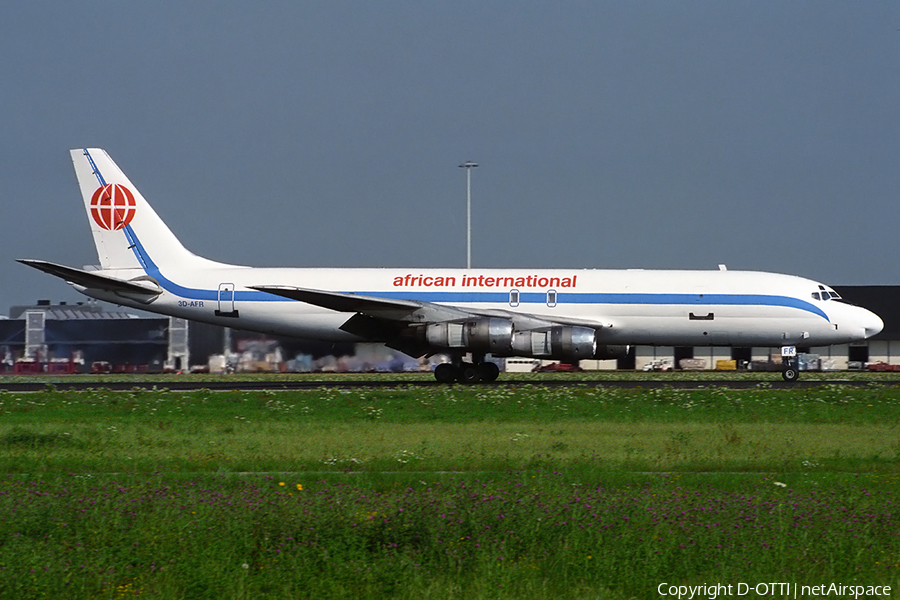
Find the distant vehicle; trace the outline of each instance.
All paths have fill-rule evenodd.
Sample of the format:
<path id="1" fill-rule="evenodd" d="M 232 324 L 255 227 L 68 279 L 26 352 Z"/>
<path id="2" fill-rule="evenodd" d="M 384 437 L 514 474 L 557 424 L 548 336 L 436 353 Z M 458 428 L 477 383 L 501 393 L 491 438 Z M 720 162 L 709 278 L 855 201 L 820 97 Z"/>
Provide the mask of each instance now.
<path id="1" fill-rule="evenodd" d="M 535 368 L 541 366 L 541 360 L 533 358 L 526 358 L 514 357 L 505 359 L 505 370 L 507 373 L 516 372 L 533 372 Z"/>
<path id="2" fill-rule="evenodd" d="M 559 363 L 556 362 L 541 366 L 536 366 L 531 372 L 581 372 L 585 370 L 579 366 L 579 365 L 561 362 Z"/>
<path id="3" fill-rule="evenodd" d="M 900 365 L 894 365 L 881 361 L 878 362 L 867 364 L 867 370 L 875 372 L 891 372 L 900 371 Z"/>
<path id="4" fill-rule="evenodd" d="M 882 320 L 870 311 L 844 303 L 830 287 L 808 279 L 774 273 L 720 270 L 710 271 L 611 270 L 251 268 L 214 262 L 189 253 L 108 154 L 100 149 L 74 149 L 71 154 L 100 263 L 97 270 L 84 270 L 40 260 L 21 259 L 23 263 L 61 278 L 86 295 L 125 306 L 226 327 L 332 342 L 382 342 L 413 357 L 439 353 L 449 354 L 451 362 L 438 365 L 433 374 L 439 382 L 484 383 L 498 378 L 499 368 L 485 357 L 528 357 L 565 362 L 623 357 L 634 344 L 675 346 L 821 346 L 865 340 L 883 330 Z M 784 379 L 795 380 L 799 373 L 794 360 L 783 371 Z M 565 231 L 532 231 L 529 235 L 565 235 Z M 247 198 L 242 210 L 252 211 L 258 198 Z M 435 221 L 440 227 L 442 213 L 436 212 Z"/>
<path id="5" fill-rule="evenodd" d="M 674 371 L 674 366 L 670 360 L 666 359 L 656 359 L 644 365 L 642 369 L 643 371 L 648 372 L 654 371 L 663 372 Z"/>

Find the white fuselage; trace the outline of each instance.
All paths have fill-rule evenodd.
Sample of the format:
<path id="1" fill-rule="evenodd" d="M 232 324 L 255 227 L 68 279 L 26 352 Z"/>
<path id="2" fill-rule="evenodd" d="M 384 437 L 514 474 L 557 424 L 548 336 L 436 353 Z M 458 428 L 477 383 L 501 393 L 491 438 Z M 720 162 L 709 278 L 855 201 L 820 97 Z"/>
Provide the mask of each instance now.
<path id="1" fill-rule="evenodd" d="M 820 346 L 863 340 L 881 330 L 882 321 L 870 311 L 819 294 L 820 284 L 800 277 L 764 272 L 730 271 L 446 269 L 406 269 L 270 268 L 239 267 L 215 264 L 198 269 L 103 270 L 106 275 L 126 280 L 150 275 L 164 291 L 148 304 L 106 291 L 80 288 L 86 294 L 115 303 L 169 315 L 240 329 L 330 341 L 355 341 L 361 339 L 339 329 L 352 315 L 253 290 L 249 286 L 285 286 L 357 294 L 369 297 L 430 302 L 470 310 L 500 310 L 597 327 L 599 341 L 606 344 L 761 346 L 799 345 Z"/>

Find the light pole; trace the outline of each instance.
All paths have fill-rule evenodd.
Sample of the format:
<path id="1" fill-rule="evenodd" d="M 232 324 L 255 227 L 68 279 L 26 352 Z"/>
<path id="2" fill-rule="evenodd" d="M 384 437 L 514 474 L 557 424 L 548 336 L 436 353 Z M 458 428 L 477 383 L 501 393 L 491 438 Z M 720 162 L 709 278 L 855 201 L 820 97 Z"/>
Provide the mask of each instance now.
<path id="1" fill-rule="evenodd" d="M 467 189 L 467 269 L 471 269 L 471 169 L 478 166 L 478 164 L 472 161 L 468 161 L 458 166 L 466 169 Z"/>

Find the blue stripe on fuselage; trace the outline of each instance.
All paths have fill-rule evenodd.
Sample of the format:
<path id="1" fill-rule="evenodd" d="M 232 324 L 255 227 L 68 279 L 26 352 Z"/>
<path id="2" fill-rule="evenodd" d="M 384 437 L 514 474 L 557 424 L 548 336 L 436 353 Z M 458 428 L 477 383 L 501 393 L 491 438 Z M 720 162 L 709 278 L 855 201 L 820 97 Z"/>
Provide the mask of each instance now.
<path id="1" fill-rule="evenodd" d="M 648 305 L 721 306 L 766 306 L 795 308 L 829 319 L 826 313 L 812 303 L 794 297 L 757 294 L 702 294 L 660 293 L 604 293 L 582 292 L 557 292 L 556 304 Z M 505 304 L 509 302 L 509 292 L 411 292 L 355 292 L 364 295 L 388 299 L 397 299 L 439 303 L 498 303 Z M 526 292 L 519 295 L 520 304 L 546 304 L 547 294 L 540 292 Z"/>

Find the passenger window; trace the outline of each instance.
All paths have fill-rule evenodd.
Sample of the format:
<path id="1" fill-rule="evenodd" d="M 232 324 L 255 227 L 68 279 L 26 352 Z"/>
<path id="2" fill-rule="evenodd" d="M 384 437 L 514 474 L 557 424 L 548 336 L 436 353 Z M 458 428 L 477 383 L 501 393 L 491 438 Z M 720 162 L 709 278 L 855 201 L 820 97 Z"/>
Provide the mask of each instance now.
<path id="1" fill-rule="evenodd" d="M 519 306 L 519 291 L 514 289 L 509 292 L 509 303 L 511 307 L 515 307 Z"/>
<path id="2" fill-rule="evenodd" d="M 549 290 L 547 293 L 547 305 L 550 307 L 555 307 L 557 304 L 557 292 L 554 290 Z"/>

